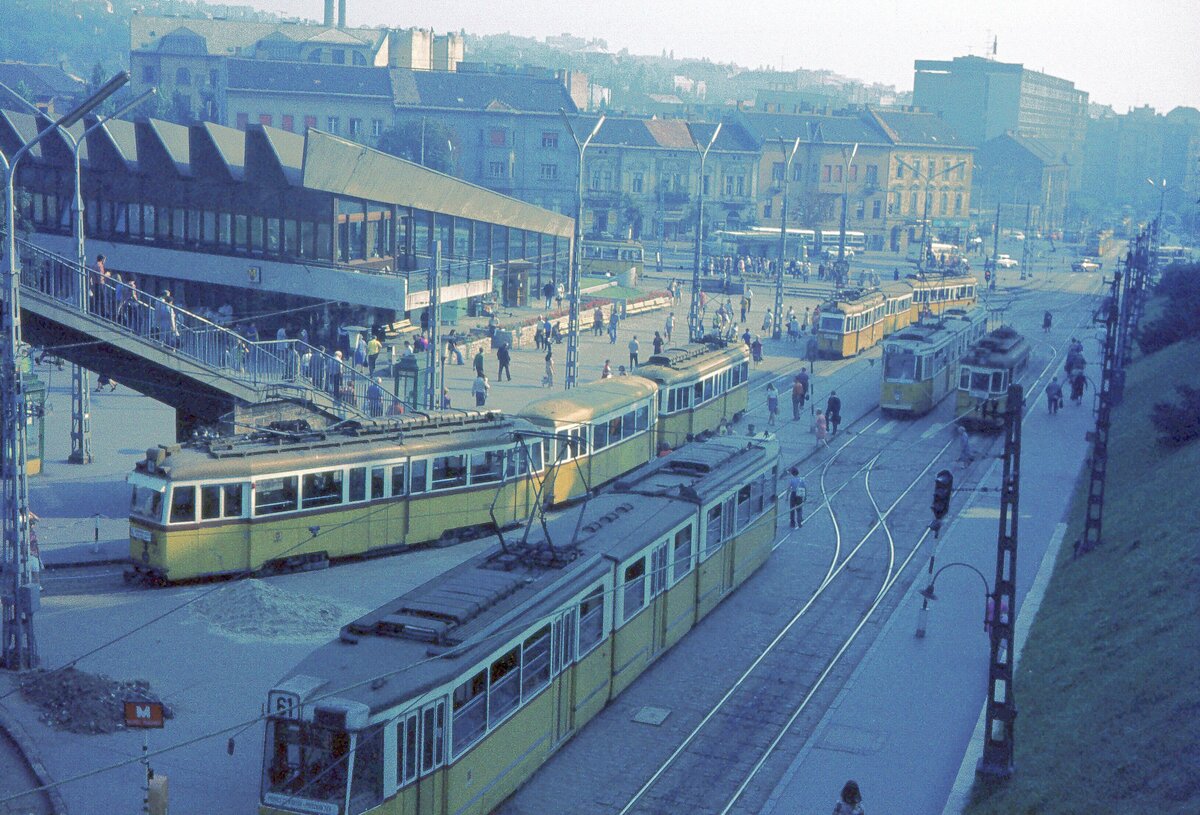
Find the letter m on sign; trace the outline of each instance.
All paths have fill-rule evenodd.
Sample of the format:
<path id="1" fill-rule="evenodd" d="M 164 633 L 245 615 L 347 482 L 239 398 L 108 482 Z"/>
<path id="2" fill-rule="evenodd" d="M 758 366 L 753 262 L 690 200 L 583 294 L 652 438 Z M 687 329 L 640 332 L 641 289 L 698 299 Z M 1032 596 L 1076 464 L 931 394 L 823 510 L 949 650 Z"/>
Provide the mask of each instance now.
<path id="1" fill-rule="evenodd" d="M 164 714 L 162 704 L 157 702 L 138 701 L 124 701 L 124 709 L 125 727 L 130 728 L 162 728 L 164 724 Z"/>

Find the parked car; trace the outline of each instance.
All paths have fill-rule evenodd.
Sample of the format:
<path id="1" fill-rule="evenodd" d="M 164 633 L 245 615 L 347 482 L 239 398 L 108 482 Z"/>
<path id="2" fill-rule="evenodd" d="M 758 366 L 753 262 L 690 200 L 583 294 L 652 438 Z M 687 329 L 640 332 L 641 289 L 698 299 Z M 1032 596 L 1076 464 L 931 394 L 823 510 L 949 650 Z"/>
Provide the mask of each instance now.
<path id="1" fill-rule="evenodd" d="M 1020 264 L 1018 261 L 1007 254 L 1001 254 L 996 258 L 995 263 L 996 267 L 1002 269 L 1007 269 L 1018 268 Z"/>
<path id="2" fill-rule="evenodd" d="M 1074 262 L 1071 267 L 1072 272 L 1088 272 L 1099 271 L 1101 268 L 1101 263 L 1091 258 L 1084 257 Z"/>

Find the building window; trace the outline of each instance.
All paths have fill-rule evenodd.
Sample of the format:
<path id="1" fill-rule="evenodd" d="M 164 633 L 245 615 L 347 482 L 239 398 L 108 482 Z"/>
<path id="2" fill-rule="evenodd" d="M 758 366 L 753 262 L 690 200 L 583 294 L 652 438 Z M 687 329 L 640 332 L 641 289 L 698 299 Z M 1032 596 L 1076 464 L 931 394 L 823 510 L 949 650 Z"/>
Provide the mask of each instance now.
<path id="1" fill-rule="evenodd" d="M 948 214 L 948 193 L 942 192 L 940 198 L 940 204 L 939 211 L 943 214 Z"/>
<path id="2" fill-rule="evenodd" d="M 500 161 L 491 161 L 488 165 L 488 173 L 490 178 L 502 178 L 506 177 L 506 166 L 504 162 Z"/>
<path id="3" fill-rule="evenodd" d="M 191 77 L 190 70 L 184 66 L 177 69 L 176 76 L 176 84 L 182 86 L 191 86 Z"/>
<path id="4" fill-rule="evenodd" d="M 849 169 L 849 180 L 853 182 L 858 180 L 858 165 L 851 165 Z"/>
<path id="5" fill-rule="evenodd" d="M 635 193 L 639 193 L 643 192 L 644 182 L 644 177 L 642 172 L 635 172 L 632 174 L 631 185 L 631 192 Z"/>
<path id="6" fill-rule="evenodd" d="M 304 118 L 304 124 L 305 130 L 317 127 L 317 117 L 313 115 L 306 115 Z"/>
<path id="7" fill-rule="evenodd" d="M 353 64 L 357 66 L 367 66 L 368 64 L 366 57 L 360 51 L 352 51 Z"/>
<path id="8" fill-rule="evenodd" d="M 793 165 L 792 172 L 792 181 L 798 182 L 802 180 L 803 165 L 798 162 Z"/>
<path id="9" fill-rule="evenodd" d="M 283 130 L 290 132 L 294 131 L 294 116 L 290 114 L 283 114 L 281 117 L 281 126 Z"/>
<path id="10" fill-rule="evenodd" d="M 338 134 L 340 130 L 340 117 L 334 116 L 329 116 L 327 119 L 327 131 L 333 134 Z"/>
<path id="11" fill-rule="evenodd" d="M 896 179 L 904 179 L 904 169 L 905 165 L 898 160 L 896 167 Z"/>
<path id="12" fill-rule="evenodd" d="M 142 66 L 142 81 L 148 83 L 155 83 L 157 80 L 155 66 L 147 64 Z"/>
<path id="13" fill-rule="evenodd" d="M 772 166 L 771 178 L 773 183 L 780 183 L 784 180 L 785 166 L 783 162 L 774 162 Z"/>
<path id="14" fill-rule="evenodd" d="M 589 181 L 589 190 L 596 191 L 600 189 L 600 180 L 601 176 L 599 170 L 594 170 L 590 172 Z"/>
<path id="15" fill-rule="evenodd" d="M 955 198 L 954 213 L 957 215 L 962 213 L 963 201 L 963 195 L 960 193 L 956 193 Z"/>
<path id="16" fill-rule="evenodd" d="M 331 61 L 335 64 L 345 65 L 346 61 L 346 53 L 344 49 L 331 49 Z"/>
<path id="17" fill-rule="evenodd" d="M 497 146 L 501 147 L 506 145 L 506 133 L 504 129 L 500 128 L 494 128 L 489 130 L 488 137 L 489 144 L 492 146 Z"/>
<path id="18" fill-rule="evenodd" d="M 381 136 L 383 131 L 383 120 L 377 118 L 372 120 L 371 130 L 372 136 L 377 138 Z"/>
<path id="19" fill-rule="evenodd" d="M 869 185 L 878 185 L 878 165 L 867 165 L 865 173 L 865 182 Z"/>
<path id="20" fill-rule="evenodd" d="M 548 149 L 558 149 L 558 144 L 559 134 L 556 132 L 542 132 L 541 147 Z"/>
<path id="21" fill-rule="evenodd" d="M 215 69 L 210 70 L 209 77 L 209 83 L 211 87 L 217 87 L 219 83 L 219 71 Z"/>
<path id="22" fill-rule="evenodd" d="M 322 49 L 318 48 L 313 50 L 308 57 L 308 62 L 318 63 L 322 61 Z"/>
<path id="23" fill-rule="evenodd" d="M 540 178 L 543 180 L 556 180 L 558 177 L 558 165 L 550 163 L 544 163 L 540 165 Z"/>
<path id="24" fill-rule="evenodd" d="M 361 135 L 362 129 L 362 123 L 360 118 L 349 118 L 349 135 L 352 137 L 357 137 Z"/>
<path id="25" fill-rule="evenodd" d="M 917 213 L 918 211 L 918 193 L 914 191 L 910 193 L 910 212 Z"/>
<path id="26" fill-rule="evenodd" d="M 965 162 L 958 166 L 956 173 L 957 180 L 963 180 L 965 176 L 965 170 L 966 166 Z"/>
<path id="27" fill-rule="evenodd" d="M 707 195 L 710 194 L 711 182 L 711 176 L 705 175 L 703 179 L 702 185 L 703 189 L 703 194 Z"/>
<path id="28" fill-rule="evenodd" d="M 766 203 L 763 207 L 763 219 L 770 219 L 772 216 L 772 207 L 771 203 Z"/>
<path id="29" fill-rule="evenodd" d="M 236 128 L 240 130 L 246 130 L 248 126 L 248 113 L 244 112 L 240 112 L 236 114 Z"/>
<path id="30" fill-rule="evenodd" d="M 834 169 L 834 181 L 840 183 L 843 179 L 843 169 L 841 165 L 835 165 L 833 169 Z"/>
<path id="31" fill-rule="evenodd" d="M 881 216 L 881 201 L 878 199 L 874 199 L 872 205 L 872 219 L 879 219 Z"/>
<path id="32" fill-rule="evenodd" d="M 832 165 L 825 165 L 823 169 L 823 181 L 829 183 L 832 179 Z"/>
<path id="33" fill-rule="evenodd" d="M 856 202 L 855 209 L 855 213 L 854 217 L 859 220 L 862 220 L 865 216 L 865 201 L 861 199 Z"/>
<path id="34" fill-rule="evenodd" d="M 270 114 L 260 114 L 258 118 L 260 124 L 264 126 L 272 126 L 273 122 L 273 116 Z"/>

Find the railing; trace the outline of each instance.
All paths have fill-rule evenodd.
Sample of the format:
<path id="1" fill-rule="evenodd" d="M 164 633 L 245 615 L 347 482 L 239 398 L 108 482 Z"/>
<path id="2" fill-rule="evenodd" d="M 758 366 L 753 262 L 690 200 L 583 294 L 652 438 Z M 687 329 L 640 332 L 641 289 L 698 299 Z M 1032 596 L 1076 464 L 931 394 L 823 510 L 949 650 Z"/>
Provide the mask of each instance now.
<path id="1" fill-rule="evenodd" d="M 125 282 L 88 268 L 80 269 L 78 264 L 21 238 L 17 241 L 22 262 L 21 283 L 23 289 L 38 293 L 121 332 L 210 369 L 257 390 L 284 393 L 312 401 L 318 392 L 327 393 L 335 414 L 342 417 L 352 415 L 376 417 L 401 411 L 401 400 L 391 391 L 349 362 L 298 340 L 250 341 L 243 336 L 175 305 L 171 301 L 139 291 L 133 281 Z"/>

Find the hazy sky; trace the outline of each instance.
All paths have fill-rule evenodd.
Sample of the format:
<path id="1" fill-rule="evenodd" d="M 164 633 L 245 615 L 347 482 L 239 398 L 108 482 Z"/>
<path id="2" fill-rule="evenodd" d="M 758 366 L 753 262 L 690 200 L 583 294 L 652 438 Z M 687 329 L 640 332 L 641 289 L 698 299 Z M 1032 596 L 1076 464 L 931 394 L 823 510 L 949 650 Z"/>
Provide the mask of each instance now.
<path id="1" fill-rule="evenodd" d="M 911 89 L 914 59 L 941 59 L 988 52 L 994 37 L 998 39 L 998 58 L 1071 80 L 1096 102 L 1111 104 L 1120 112 L 1147 102 L 1163 113 L 1180 104 L 1200 108 L 1200 0 L 811 0 L 760 0 L 740 3 L 727 0 L 599 0 L 459 0 L 455 2 L 399 3 L 394 0 L 348 0 L 349 25 L 416 26 L 481 34 L 509 32 L 538 38 L 563 33 L 605 39 L 613 52 L 624 48 L 641 55 L 673 50 L 676 57 L 700 57 L 752 67 L 825 68 L 857 78 Z M 319 20 L 323 14 L 323 0 L 240 0 L 257 7 Z"/>

